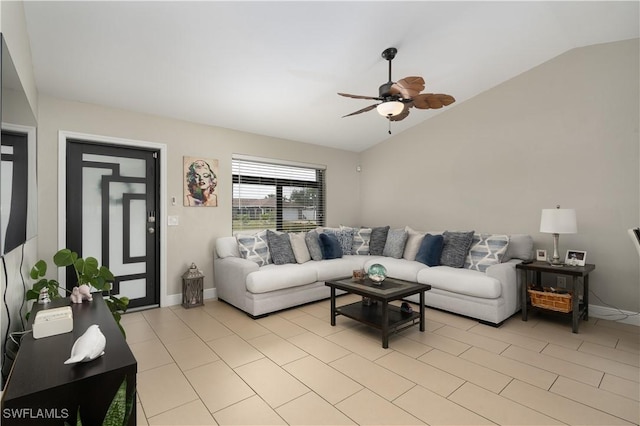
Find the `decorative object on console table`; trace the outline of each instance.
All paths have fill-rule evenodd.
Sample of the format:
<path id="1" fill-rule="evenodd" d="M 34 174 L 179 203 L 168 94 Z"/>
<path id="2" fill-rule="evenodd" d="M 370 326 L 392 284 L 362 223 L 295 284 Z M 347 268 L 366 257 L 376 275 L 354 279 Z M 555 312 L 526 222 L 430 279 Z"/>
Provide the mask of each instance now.
<path id="1" fill-rule="evenodd" d="M 563 266 L 558 253 L 559 234 L 572 234 L 577 233 L 577 222 L 575 209 L 561 209 L 559 204 L 555 209 L 543 209 L 542 212 L 540 226 L 540 232 L 553 234 L 554 242 L 554 253 L 550 264 L 554 266 Z"/>
<path id="2" fill-rule="evenodd" d="M 184 308 L 189 308 L 203 305 L 203 283 L 204 275 L 193 262 L 189 269 L 182 275 L 183 285 L 183 297 L 182 304 Z"/>
<path id="3" fill-rule="evenodd" d="M 547 254 L 546 250 L 542 249 L 537 249 L 536 252 L 536 260 L 539 261 L 546 261 L 547 259 Z"/>
<path id="4" fill-rule="evenodd" d="M 572 266 L 585 266 L 586 262 L 586 251 L 571 250 L 567 250 L 565 260 L 565 264 Z"/>

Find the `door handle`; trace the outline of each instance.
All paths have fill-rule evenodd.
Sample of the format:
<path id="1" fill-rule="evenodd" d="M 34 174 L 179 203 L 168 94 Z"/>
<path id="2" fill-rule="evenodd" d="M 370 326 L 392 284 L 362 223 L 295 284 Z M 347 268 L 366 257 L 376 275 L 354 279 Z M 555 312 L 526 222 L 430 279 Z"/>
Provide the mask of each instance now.
<path id="1" fill-rule="evenodd" d="M 148 230 L 149 233 L 152 234 L 156 231 L 155 230 L 153 227 L 149 227 Z"/>

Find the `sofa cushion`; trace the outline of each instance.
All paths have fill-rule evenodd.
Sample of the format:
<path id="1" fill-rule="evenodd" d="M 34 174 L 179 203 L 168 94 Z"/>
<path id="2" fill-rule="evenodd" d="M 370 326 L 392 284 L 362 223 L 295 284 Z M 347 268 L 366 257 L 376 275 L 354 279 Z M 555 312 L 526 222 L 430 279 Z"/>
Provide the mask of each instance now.
<path id="1" fill-rule="evenodd" d="M 352 247 L 351 254 L 356 255 L 369 255 L 370 251 L 370 241 L 372 229 L 370 228 L 355 228 L 354 230 L 353 243 Z"/>
<path id="2" fill-rule="evenodd" d="M 238 249 L 241 256 L 245 259 L 250 260 L 256 263 L 260 266 L 264 266 L 272 263 L 272 261 L 267 240 L 267 234 L 266 230 L 251 235 L 239 234 L 236 237 L 238 244 Z"/>
<path id="3" fill-rule="evenodd" d="M 398 259 L 390 257 L 375 257 L 366 261 L 364 265 L 365 272 L 374 264 L 381 264 L 386 268 L 388 277 L 414 282 L 416 282 L 418 271 L 425 268 L 424 264 L 414 261 L 409 261 L 405 259 Z"/>
<path id="4" fill-rule="evenodd" d="M 394 229 L 388 231 L 386 240 L 383 251 L 383 256 L 391 257 L 398 259 L 402 258 L 407 239 L 407 231 L 404 229 Z"/>
<path id="5" fill-rule="evenodd" d="M 290 233 L 289 236 L 292 249 L 297 263 L 301 264 L 311 260 L 311 256 L 306 243 L 305 238 L 305 232 L 300 232 L 298 233 Z"/>
<path id="6" fill-rule="evenodd" d="M 416 256 L 415 260 L 428 266 L 438 266 L 440 263 L 440 259 L 444 240 L 442 235 L 436 235 L 426 234 L 422 241 L 420 248 Z"/>
<path id="7" fill-rule="evenodd" d="M 494 277 L 489 277 L 484 273 L 474 270 L 444 266 L 438 266 L 434 267 L 421 269 L 417 274 L 417 282 L 430 285 L 434 288 L 474 297 L 490 299 L 494 299 L 501 296 L 501 288 L 500 281 Z"/>
<path id="8" fill-rule="evenodd" d="M 337 229 L 331 228 L 325 229 L 324 233 L 330 234 L 335 236 L 340 244 L 341 250 L 343 255 L 348 255 L 352 254 L 352 249 L 354 236 L 354 232 L 352 228 L 343 227 L 345 228 Z"/>
<path id="9" fill-rule="evenodd" d="M 300 265 L 300 264 L 269 265 L 262 267 L 257 271 L 252 272 L 246 276 L 246 289 L 251 293 L 265 293 L 277 290 L 309 284 L 317 281 L 317 274 L 314 268 L 307 267 L 311 262 Z"/>
<path id="10" fill-rule="evenodd" d="M 267 229 L 267 240 L 272 260 L 274 264 L 278 265 L 290 263 L 296 263 L 296 261 L 291 245 L 288 233 L 277 233 Z"/>
<path id="11" fill-rule="evenodd" d="M 507 250 L 509 242 L 509 235 L 487 234 L 474 234 L 472 243 L 465 261 L 464 267 L 468 269 L 474 269 L 484 273 L 489 266 L 501 263 L 504 256 Z"/>
<path id="12" fill-rule="evenodd" d="M 319 238 L 319 234 L 315 231 L 310 231 L 305 234 L 305 241 L 310 254 L 311 258 L 316 261 L 322 260 L 322 250 L 320 244 Z"/>
<path id="13" fill-rule="evenodd" d="M 354 255 L 346 255 L 341 258 L 328 260 L 324 260 L 319 262 L 309 262 L 304 265 L 314 269 L 317 272 L 317 281 L 324 281 L 352 276 L 353 269 L 361 269 L 370 256 Z"/>
<path id="14" fill-rule="evenodd" d="M 369 255 L 383 255 L 384 248 L 390 227 L 388 225 L 383 227 L 376 227 L 372 228 L 369 246 Z"/>
<path id="15" fill-rule="evenodd" d="M 425 235 L 425 233 L 413 230 L 411 227 L 407 226 L 405 229 L 407 232 L 407 239 L 402 258 L 409 260 L 416 260 L 416 256 L 418 252 Z"/>
<path id="16" fill-rule="evenodd" d="M 334 259 L 342 257 L 342 250 L 340 244 L 337 237 L 334 234 L 322 233 L 319 234 L 320 246 L 322 251 L 322 255 L 323 259 Z"/>
<path id="17" fill-rule="evenodd" d="M 456 232 L 446 231 L 442 234 L 444 239 L 443 248 L 440 260 L 440 265 L 453 267 L 456 268 L 462 268 L 473 239 L 474 231 L 464 232 Z"/>

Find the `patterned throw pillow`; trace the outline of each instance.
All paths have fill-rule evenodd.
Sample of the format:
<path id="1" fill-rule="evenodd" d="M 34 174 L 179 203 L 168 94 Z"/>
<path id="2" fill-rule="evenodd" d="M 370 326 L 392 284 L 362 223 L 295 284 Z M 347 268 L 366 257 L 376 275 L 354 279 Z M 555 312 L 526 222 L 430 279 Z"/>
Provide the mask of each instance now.
<path id="1" fill-rule="evenodd" d="M 300 232 L 298 233 L 291 233 L 289 234 L 291 246 L 297 263 L 301 264 L 311 260 L 311 256 L 305 241 L 305 232 Z"/>
<path id="2" fill-rule="evenodd" d="M 277 265 L 292 263 L 297 263 L 293 252 L 288 234 L 284 233 L 277 233 L 267 229 L 267 240 L 273 263 Z"/>
<path id="3" fill-rule="evenodd" d="M 471 247 L 465 261 L 464 268 L 477 270 L 484 273 L 489 266 L 501 263 L 504 256 L 507 250 L 510 239 L 508 235 L 484 234 L 474 234 Z"/>
<path id="4" fill-rule="evenodd" d="M 455 232 L 445 231 L 443 234 L 444 241 L 443 248 L 440 260 L 441 265 L 457 268 L 461 268 L 464 266 L 465 260 L 473 239 L 474 231 L 464 232 Z"/>
<path id="5" fill-rule="evenodd" d="M 396 229 L 388 231 L 387 237 L 383 251 L 383 256 L 390 257 L 398 259 L 402 258 L 404 252 L 405 246 L 407 239 L 407 231 L 404 229 Z"/>
<path id="6" fill-rule="evenodd" d="M 351 254 L 358 255 L 369 255 L 370 246 L 369 248 L 372 229 L 370 228 L 360 228 L 354 230 L 353 246 L 352 247 Z"/>
<path id="7" fill-rule="evenodd" d="M 386 226 L 384 227 L 376 227 L 372 228 L 372 230 L 369 245 L 369 250 L 371 255 L 383 255 L 384 248 L 390 227 Z"/>
<path id="8" fill-rule="evenodd" d="M 408 226 L 404 229 L 407 231 L 407 240 L 405 246 L 404 252 L 402 257 L 407 260 L 415 260 L 417 254 L 420 248 L 422 242 L 425 236 L 425 234 L 414 230 Z"/>
<path id="9" fill-rule="evenodd" d="M 312 260 L 318 261 L 323 259 L 322 252 L 319 240 L 319 234 L 315 231 L 310 231 L 305 234 L 305 241 L 310 254 Z"/>
<path id="10" fill-rule="evenodd" d="M 337 240 L 339 241 L 343 256 L 344 255 L 351 255 L 354 237 L 354 232 L 352 228 L 345 227 L 340 229 L 330 228 L 325 228 L 324 233 L 330 234 L 336 236 Z"/>
<path id="11" fill-rule="evenodd" d="M 256 263 L 260 266 L 263 266 L 272 263 L 272 261 L 267 240 L 267 231 L 265 230 L 252 235 L 246 235 L 238 234 L 236 238 L 238 242 L 238 247 L 241 257 L 245 259 L 250 260 Z"/>

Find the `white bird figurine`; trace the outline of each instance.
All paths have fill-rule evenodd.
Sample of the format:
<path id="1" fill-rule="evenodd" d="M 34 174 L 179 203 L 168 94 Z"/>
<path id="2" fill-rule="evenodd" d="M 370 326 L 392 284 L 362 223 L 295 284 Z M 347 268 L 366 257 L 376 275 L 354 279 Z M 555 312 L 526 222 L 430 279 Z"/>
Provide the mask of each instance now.
<path id="1" fill-rule="evenodd" d="M 95 359 L 104 354 L 104 349 L 106 345 L 106 338 L 97 325 L 95 324 L 89 327 L 75 342 L 71 350 L 71 355 L 69 359 L 64 362 L 64 364 L 70 364 L 90 361 Z"/>

